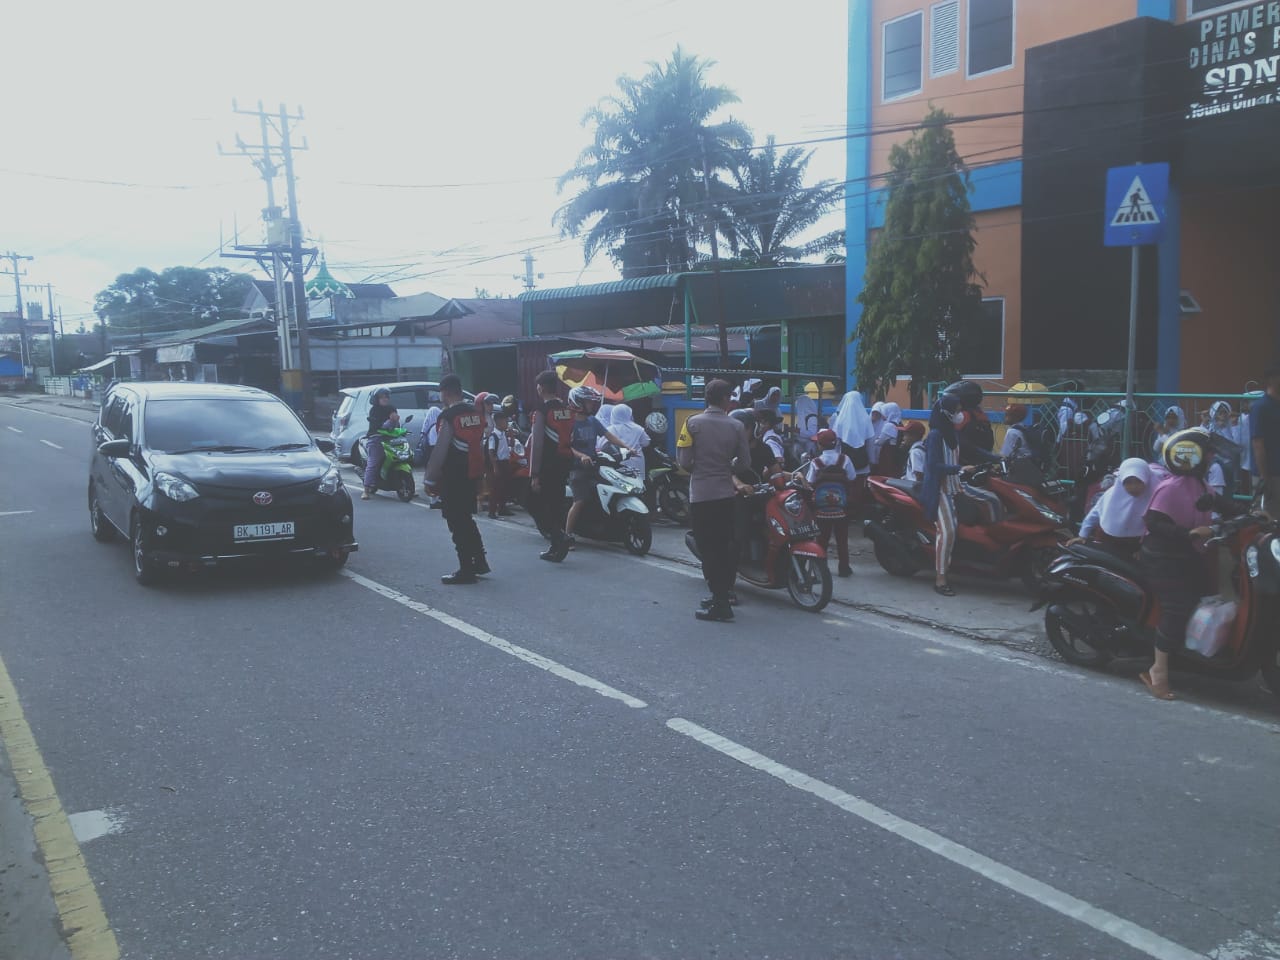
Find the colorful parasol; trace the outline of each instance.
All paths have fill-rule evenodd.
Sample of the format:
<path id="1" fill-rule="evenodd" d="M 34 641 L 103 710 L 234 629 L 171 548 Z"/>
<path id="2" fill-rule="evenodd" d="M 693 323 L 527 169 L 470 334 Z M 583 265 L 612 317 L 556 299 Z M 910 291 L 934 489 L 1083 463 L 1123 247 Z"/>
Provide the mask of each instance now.
<path id="1" fill-rule="evenodd" d="M 602 393 L 606 403 L 621 403 L 662 394 L 661 372 L 657 365 L 626 351 L 598 348 L 565 351 L 549 356 L 559 379 L 571 387 L 586 385 L 593 387 Z"/>

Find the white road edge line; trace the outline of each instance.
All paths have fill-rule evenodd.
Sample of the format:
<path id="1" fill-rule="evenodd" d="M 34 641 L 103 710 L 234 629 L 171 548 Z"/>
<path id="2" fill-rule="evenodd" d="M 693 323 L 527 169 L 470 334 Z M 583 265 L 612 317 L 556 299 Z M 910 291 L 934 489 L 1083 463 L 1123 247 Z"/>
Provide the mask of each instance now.
<path id="1" fill-rule="evenodd" d="M 29 514 L 33 513 L 33 510 L 13 510 L 11 511 L 0 511 L 0 516 L 9 516 Z"/>
<path id="2" fill-rule="evenodd" d="M 1156 933 L 1092 905 L 912 822 L 906 820 L 831 785 L 779 763 L 757 752 L 682 718 L 672 718 L 665 723 L 667 727 L 745 765 L 771 776 L 794 788 L 811 794 L 857 817 L 977 874 L 1015 893 L 1030 899 L 1068 918 L 1086 925 L 1158 960 L 1205 960 L 1204 956 L 1165 938 Z"/>
<path id="3" fill-rule="evenodd" d="M 63 447 L 57 444 L 45 439 L 40 439 L 39 443 L 40 442 L 52 448 L 60 450 L 64 449 Z"/>
<path id="4" fill-rule="evenodd" d="M 22 429 L 9 425 L 11 426 L 7 426 L 7 429 L 13 432 L 18 433 L 23 433 Z"/>
<path id="5" fill-rule="evenodd" d="M 590 690 L 606 698 L 617 700 L 632 708 L 641 709 L 649 706 L 646 702 L 544 656 L 505 640 L 467 622 L 415 600 L 388 587 L 346 569 L 340 573 L 359 585 L 500 651 L 563 679 Z"/>

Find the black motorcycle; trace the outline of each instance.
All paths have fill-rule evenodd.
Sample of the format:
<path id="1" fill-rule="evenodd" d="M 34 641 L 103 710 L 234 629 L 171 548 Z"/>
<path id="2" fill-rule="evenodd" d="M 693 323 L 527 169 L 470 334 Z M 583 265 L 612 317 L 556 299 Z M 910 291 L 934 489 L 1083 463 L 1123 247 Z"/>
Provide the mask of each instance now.
<path id="1" fill-rule="evenodd" d="M 644 501 L 654 514 L 660 514 L 681 526 L 689 524 L 689 475 L 681 470 L 675 459 L 656 443 L 666 435 L 668 424 L 665 414 L 655 410 L 646 417 L 644 425 L 651 438 L 650 444 L 643 449 L 646 479 Z"/>

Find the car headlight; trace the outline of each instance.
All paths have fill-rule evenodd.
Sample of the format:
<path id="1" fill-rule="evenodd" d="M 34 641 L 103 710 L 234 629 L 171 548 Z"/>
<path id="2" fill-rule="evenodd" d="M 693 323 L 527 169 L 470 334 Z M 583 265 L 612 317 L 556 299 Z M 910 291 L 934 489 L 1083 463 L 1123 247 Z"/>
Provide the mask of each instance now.
<path id="1" fill-rule="evenodd" d="M 335 495 L 342 486 L 341 479 L 341 473 L 337 464 L 332 464 L 321 479 L 317 488 L 320 493 L 324 495 Z"/>
<path id="2" fill-rule="evenodd" d="M 186 502 L 198 498 L 200 495 L 196 488 L 189 482 L 177 476 L 163 472 L 156 472 L 154 479 L 155 486 L 167 497 L 177 502 Z"/>

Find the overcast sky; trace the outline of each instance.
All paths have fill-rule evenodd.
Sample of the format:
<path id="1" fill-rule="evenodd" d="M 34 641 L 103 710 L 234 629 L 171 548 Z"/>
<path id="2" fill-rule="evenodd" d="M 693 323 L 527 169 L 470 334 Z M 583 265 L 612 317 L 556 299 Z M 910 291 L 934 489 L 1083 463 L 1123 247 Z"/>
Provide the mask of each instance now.
<path id="1" fill-rule="evenodd" d="M 544 287 L 612 279 L 618 275 L 605 256 L 584 269 L 579 243 L 557 237 L 550 220 L 560 202 L 553 183 L 588 141 L 580 117 L 623 74 L 640 75 L 648 61 L 666 59 L 675 45 L 718 62 L 709 78 L 737 90 L 742 102 L 733 112 L 762 139 L 807 140 L 838 134 L 845 124 L 846 0 L 809 0 L 800 8 L 756 0 L 549 0 L 541 2 L 225 2 L 40 2 L 11 4 L 5 14 L 5 72 L 11 81 L 0 166 L 0 249 L 32 254 L 27 281 L 53 284 L 70 333 L 90 311 L 93 294 L 120 273 L 142 266 L 245 264 L 218 259 L 219 229 L 228 239 L 237 220 L 243 242 L 261 242 L 262 181 L 247 159 L 218 157 L 217 144 L 258 137 L 257 119 L 232 114 L 231 103 L 303 106 L 307 119 L 297 128 L 311 148 L 297 157 L 301 219 L 309 237 L 323 241 L 333 273 L 350 282 L 400 269 L 396 292 L 472 296 L 474 287 L 517 294 L 522 250 L 533 247 Z M 813 178 L 844 179 L 844 143 L 814 144 Z M 0 309 L 12 309 L 12 284 L 0 280 Z"/>

